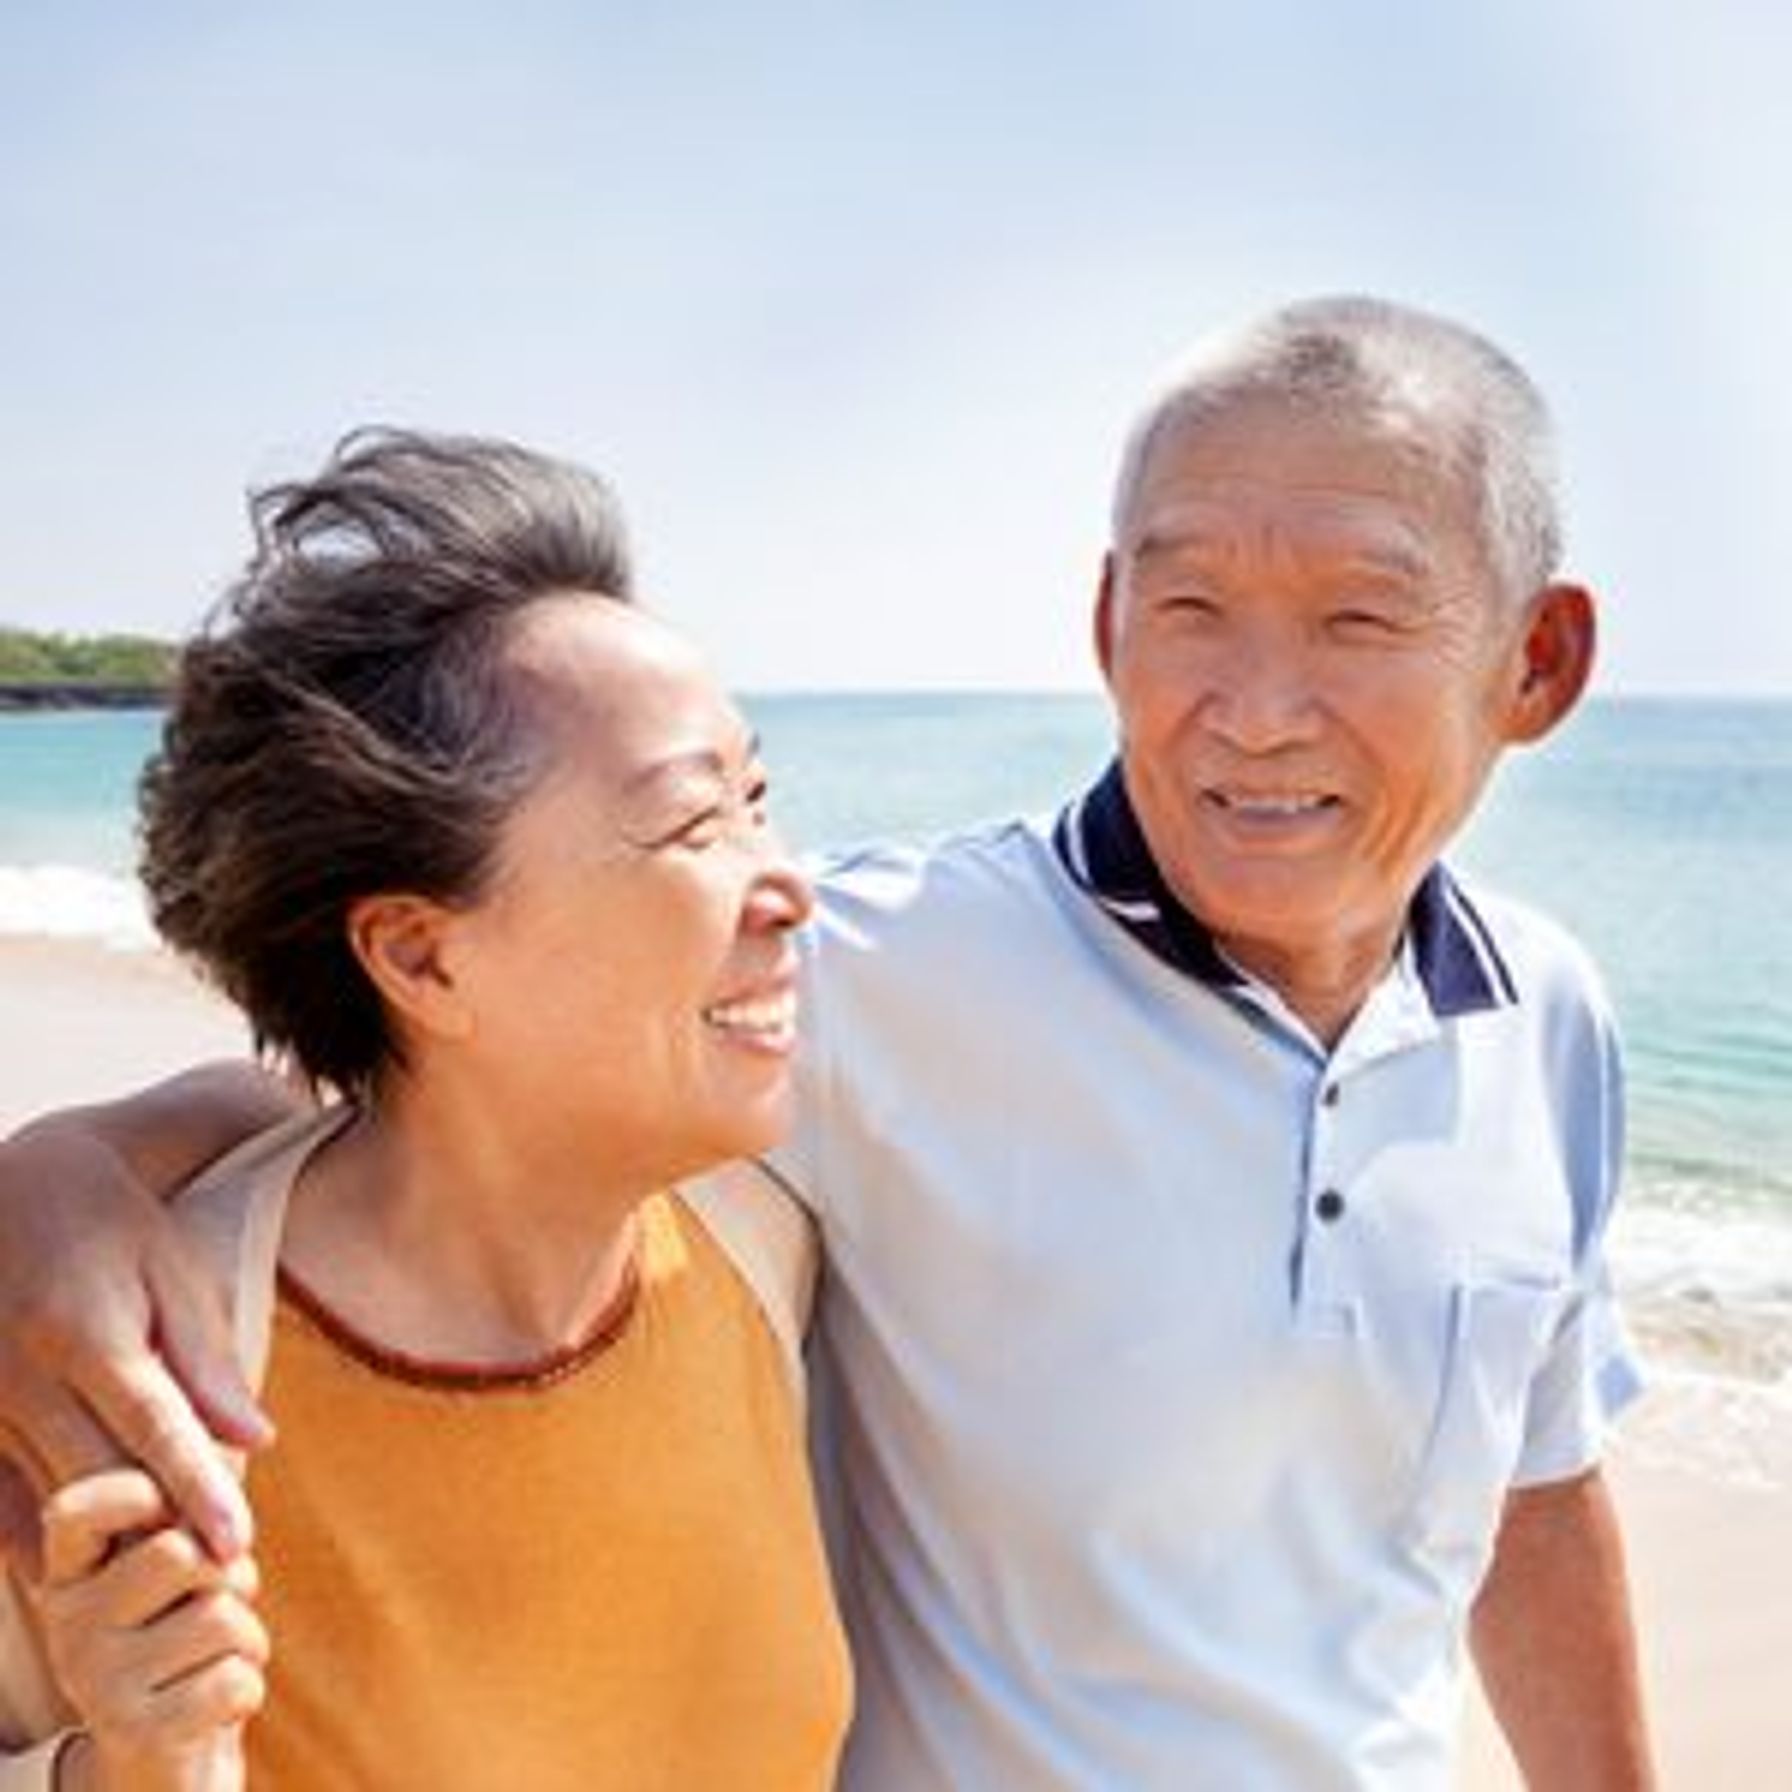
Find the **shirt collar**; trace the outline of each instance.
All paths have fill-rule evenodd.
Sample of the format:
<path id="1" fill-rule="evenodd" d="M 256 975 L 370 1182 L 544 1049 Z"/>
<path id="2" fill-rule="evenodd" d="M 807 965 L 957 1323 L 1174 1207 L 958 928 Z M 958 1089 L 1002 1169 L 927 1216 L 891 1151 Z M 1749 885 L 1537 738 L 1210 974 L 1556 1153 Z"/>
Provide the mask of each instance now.
<path id="1" fill-rule="evenodd" d="M 1154 861 L 1127 792 L 1119 760 L 1115 760 L 1087 793 L 1068 804 L 1054 826 L 1054 846 L 1071 877 L 1105 913 L 1164 961 L 1208 987 L 1236 992 L 1248 986 L 1245 975 L 1228 961 L 1205 925 L 1175 898 Z M 1415 893 L 1409 911 L 1407 938 L 1413 968 L 1436 1018 L 1447 1019 L 1516 1002 L 1516 988 L 1485 921 L 1441 863 L 1428 872 Z"/>

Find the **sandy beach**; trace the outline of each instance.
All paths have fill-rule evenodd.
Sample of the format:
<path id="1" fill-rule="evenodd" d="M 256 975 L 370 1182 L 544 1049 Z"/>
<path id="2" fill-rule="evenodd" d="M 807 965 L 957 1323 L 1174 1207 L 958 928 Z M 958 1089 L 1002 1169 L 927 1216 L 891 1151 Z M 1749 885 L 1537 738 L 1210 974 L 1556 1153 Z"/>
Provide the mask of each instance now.
<path id="1" fill-rule="evenodd" d="M 1704 1377 L 1666 1361 L 1653 1364 L 1657 1386 L 1627 1421 L 1613 1453 L 1612 1472 L 1627 1521 L 1640 1626 L 1664 1785 L 1676 1792 L 1767 1792 L 1792 1783 L 1792 1702 L 1786 1691 L 1787 1664 L 1792 1661 L 1792 1389 Z M 233 1013 L 164 958 L 57 941 L 0 938 L 0 1131 L 48 1105 L 110 1094 L 182 1065 L 243 1050 L 244 1032 Z M 1471 1701 L 1463 1792 L 1499 1792 L 1521 1785 L 1483 1708 Z"/>
<path id="2" fill-rule="evenodd" d="M 1699 1426 L 1710 1419 L 1710 1404 L 1695 1392 L 1670 1386 L 1655 1390 L 1614 1446 L 1611 1473 L 1626 1523 L 1633 1586 L 1662 1785 L 1669 1792 L 1771 1792 L 1792 1783 L 1792 1709 L 1787 1696 L 1787 1663 L 1792 1660 L 1792 1482 L 1737 1481 L 1701 1460 L 1709 1450 Z M 1470 1702 L 1461 1792 L 1510 1792 L 1523 1784 L 1477 1694 Z M 1783 1467 L 1792 1466 L 1792 1407 L 1779 1403 L 1774 1448 Z M 1670 1439 L 1684 1448 L 1677 1461 Z"/>
<path id="3" fill-rule="evenodd" d="M 0 1132 L 8 1131 L 43 1107 L 126 1090 L 188 1063 L 243 1053 L 247 1043 L 245 1030 L 233 1008 L 195 983 L 171 957 L 151 952 L 111 950 L 81 941 L 0 936 Z"/>

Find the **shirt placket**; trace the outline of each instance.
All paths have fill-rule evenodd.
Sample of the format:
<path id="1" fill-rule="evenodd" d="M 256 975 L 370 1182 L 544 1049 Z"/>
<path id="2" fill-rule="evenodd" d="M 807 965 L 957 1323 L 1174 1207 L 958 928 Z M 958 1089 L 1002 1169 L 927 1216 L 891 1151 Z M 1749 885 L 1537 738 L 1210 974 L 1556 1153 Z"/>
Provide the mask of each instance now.
<path id="1" fill-rule="evenodd" d="M 1295 1301 L 1298 1330 L 1314 1336 L 1353 1335 L 1360 1327 L 1364 1283 L 1357 1206 L 1365 1142 L 1354 1122 L 1363 1078 L 1378 1061 L 1434 1038 L 1438 1023 L 1415 978 L 1397 973 L 1376 990 L 1364 1010 L 1326 1061 L 1310 1096 L 1300 1204 Z"/>
<path id="2" fill-rule="evenodd" d="M 1349 1335 L 1355 1330 L 1358 1309 L 1351 1263 L 1353 1236 L 1350 1189 L 1340 1120 L 1347 1097 L 1347 1077 L 1329 1063 L 1308 1098 L 1307 1140 L 1299 1205 L 1297 1267 L 1294 1290 L 1297 1328 L 1305 1334 L 1317 1336 Z"/>

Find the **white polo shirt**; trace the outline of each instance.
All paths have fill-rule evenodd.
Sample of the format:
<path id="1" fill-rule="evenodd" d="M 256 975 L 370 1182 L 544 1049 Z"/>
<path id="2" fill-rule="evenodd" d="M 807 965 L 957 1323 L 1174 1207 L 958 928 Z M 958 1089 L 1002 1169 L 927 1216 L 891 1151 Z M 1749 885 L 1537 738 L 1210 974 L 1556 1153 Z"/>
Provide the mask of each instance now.
<path id="1" fill-rule="evenodd" d="M 1044 829 L 1018 823 L 923 853 L 870 853 L 831 870 L 813 930 L 799 1132 L 777 1165 L 815 1210 L 826 1244 L 816 1368 L 837 1444 L 844 1600 L 855 1645 L 860 1706 L 843 1785 L 855 1792 L 1025 1792 L 1445 1787 L 1456 1718 L 1464 1624 L 1508 1486 L 1569 1476 L 1595 1460 L 1601 1423 L 1637 1386 L 1607 1296 L 1600 1246 L 1619 1162 L 1619 1078 L 1606 1014 L 1584 957 L 1553 925 L 1435 878 L 1428 955 L 1408 950 L 1329 1058 L 1260 991 L 1216 988 L 1150 951 L 1077 883 Z"/>

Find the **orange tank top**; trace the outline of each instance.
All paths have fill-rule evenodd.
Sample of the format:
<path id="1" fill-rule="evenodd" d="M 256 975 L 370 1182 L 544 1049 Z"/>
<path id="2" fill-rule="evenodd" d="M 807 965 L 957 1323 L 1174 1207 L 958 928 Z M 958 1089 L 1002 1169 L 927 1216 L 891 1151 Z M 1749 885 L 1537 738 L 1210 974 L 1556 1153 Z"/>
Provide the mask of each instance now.
<path id="1" fill-rule="evenodd" d="M 778 1349 L 751 1293 L 704 1230 L 673 1197 L 646 1205 L 636 1298 L 612 1332 L 549 1362 L 494 1376 L 402 1364 L 358 1342 L 289 1286 L 277 1306 L 264 1399 L 280 1435 L 249 1471 L 273 1660 L 267 1706 L 247 1731 L 251 1792 L 475 1792 L 819 1792 L 832 1784 L 850 1701 L 850 1676 L 816 1523 L 799 1416 Z"/>

